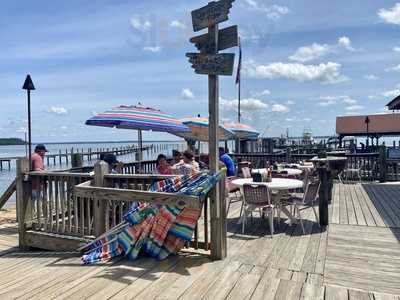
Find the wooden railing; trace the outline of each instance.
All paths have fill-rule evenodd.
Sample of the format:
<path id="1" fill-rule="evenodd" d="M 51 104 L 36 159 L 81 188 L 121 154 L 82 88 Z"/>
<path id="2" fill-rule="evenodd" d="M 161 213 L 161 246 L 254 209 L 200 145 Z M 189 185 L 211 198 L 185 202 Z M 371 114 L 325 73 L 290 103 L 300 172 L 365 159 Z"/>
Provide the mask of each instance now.
<path id="1" fill-rule="evenodd" d="M 386 159 L 386 147 L 380 147 L 380 153 L 369 153 L 347 154 L 342 155 L 347 158 L 345 169 L 350 170 L 348 169 L 358 170 L 362 180 L 369 181 L 374 181 L 378 180 L 382 182 L 387 181 L 396 181 L 400 179 L 400 172 L 399 161 L 391 161 Z M 318 155 L 316 154 L 294 154 L 290 153 L 274 154 L 261 153 L 243 154 L 231 154 L 236 161 L 250 161 L 252 168 L 263 168 L 275 162 L 293 162 L 306 161 Z M 358 180 L 357 175 L 353 179 Z"/>
<path id="2" fill-rule="evenodd" d="M 247 161 L 251 162 L 251 166 L 254 168 L 263 168 L 272 164 L 275 162 L 292 162 L 305 161 L 310 159 L 316 156 L 315 154 L 285 154 L 287 153 L 277 154 L 258 153 L 256 154 L 232 154 L 232 157 L 236 159 L 236 161 Z"/>
<path id="3" fill-rule="evenodd" d="M 211 250 L 210 255 L 217 260 L 226 256 L 226 220 L 224 195 L 220 198 L 212 196 L 201 201 L 196 197 L 166 193 L 148 192 L 150 185 L 169 176 L 145 174 L 108 174 L 108 165 L 103 162 L 96 163 L 93 175 L 86 173 L 52 172 L 28 172 L 29 164 L 26 159 L 19 159 L 17 163 L 17 202 L 19 226 L 19 240 L 21 248 L 34 247 L 57 251 L 66 250 L 76 250 L 81 244 L 93 239 L 121 222 L 123 216 L 135 201 L 141 201 L 156 204 L 176 204 L 181 206 L 201 208 L 203 216 L 196 228 L 191 246 L 197 249 Z M 224 173 L 221 173 L 219 182 L 213 194 L 225 195 L 225 186 Z"/>

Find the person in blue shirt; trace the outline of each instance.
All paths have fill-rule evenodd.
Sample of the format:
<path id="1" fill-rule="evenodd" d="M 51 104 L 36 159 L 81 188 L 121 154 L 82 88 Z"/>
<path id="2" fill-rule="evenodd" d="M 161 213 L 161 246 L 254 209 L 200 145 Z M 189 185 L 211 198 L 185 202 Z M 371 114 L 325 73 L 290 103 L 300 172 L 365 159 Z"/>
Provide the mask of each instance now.
<path id="1" fill-rule="evenodd" d="M 236 174 L 236 168 L 234 162 L 230 156 L 226 153 L 223 147 L 219 147 L 219 158 L 221 162 L 223 162 L 227 169 L 227 175 L 228 177 L 237 175 Z"/>

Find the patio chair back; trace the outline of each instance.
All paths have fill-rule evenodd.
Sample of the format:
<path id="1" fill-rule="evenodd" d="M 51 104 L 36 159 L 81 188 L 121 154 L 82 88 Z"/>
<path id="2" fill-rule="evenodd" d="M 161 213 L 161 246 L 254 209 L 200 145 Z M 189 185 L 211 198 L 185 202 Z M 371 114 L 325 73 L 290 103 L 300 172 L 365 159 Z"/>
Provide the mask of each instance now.
<path id="1" fill-rule="evenodd" d="M 264 206 L 271 205 L 270 192 L 269 188 L 268 187 L 264 185 L 244 184 L 243 187 L 244 198 L 246 203 L 258 206 Z"/>
<path id="2" fill-rule="evenodd" d="M 308 169 L 304 169 L 303 174 L 303 186 L 306 187 L 307 187 L 310 180 L 310 170 Z"/>
<path id="3" fill-rule="evenodd" d="M 243 178 L 249 178 L 253 177 L 251 175 L 251 171 L 249 167 L 244 167 L 243 166 L 242 171 Z"/>
<path id="4" fill-rule="evenodd" d="M 241 190 L 231 182 L 234 180 L 239 178 L 235 176 L 230 176 L 232 177 L 227 177 L 225 183 L 226 192 L 228 193 L 232 193 Z"/>
<path id="5" fill-rule="evenodd" d="M 315 203 L 318 196 L 319 195 L 320 183 L 319 181 L 309 181 L 309 183 L 307 184 L 303 199 L 303 203 L 306 204 L 313 204 Z"/>

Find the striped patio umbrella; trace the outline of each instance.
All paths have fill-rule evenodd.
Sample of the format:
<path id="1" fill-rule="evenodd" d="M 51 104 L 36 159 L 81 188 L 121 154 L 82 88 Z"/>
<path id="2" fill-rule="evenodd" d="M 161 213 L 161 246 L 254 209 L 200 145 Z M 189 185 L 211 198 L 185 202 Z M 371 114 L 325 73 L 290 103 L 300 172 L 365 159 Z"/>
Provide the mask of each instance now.
<path id="1" fill-rule="evenodd" d="M 258 137 L 260 133 L 256 130 L 250 126 L 242 123 L 224 123 L 224 126 L 228 129 L 233 132 L 236 138 L 241 139 L 247 139 L 256 138 Z"/>
<path id="2" fill-rule="evenodd" d="M 200 117 L 194 117 L 190 118 L 186 118 L 181 120 L 183 124 L 190 128 L 190 132 L 180 132 L 176 133 L 176 135 L 184 138 L 189 140 L 204 141 L 208 141 L 209 139 L 208 131 L 209 125 L 208 118 Z M 234 134 L 230 130 L 226 128 L 222 125 L 219 125 L 218 136 L 219 140 L 229 140 L 234 138 Z"/>
<path id="3" fill-rule="evenodd" d="M 171 133 L 175 134 L 179 132 L 184 133 L 190 132 L 190 129 L 179 120 L 166 113 L 154 108 L 144 106 L 139 103 L 138 105 L 121 105 L 112 109 L 96 115 L 89 119 L 85 123 L 86 125 L 108 127 L 124 129 L 133 129 L 138 131 L 139 148 L 142 149 L 142 130 L 147 130 Z M 140 155 L 139 160 L 142 161 L 142 154 L 140 150 Z"/>

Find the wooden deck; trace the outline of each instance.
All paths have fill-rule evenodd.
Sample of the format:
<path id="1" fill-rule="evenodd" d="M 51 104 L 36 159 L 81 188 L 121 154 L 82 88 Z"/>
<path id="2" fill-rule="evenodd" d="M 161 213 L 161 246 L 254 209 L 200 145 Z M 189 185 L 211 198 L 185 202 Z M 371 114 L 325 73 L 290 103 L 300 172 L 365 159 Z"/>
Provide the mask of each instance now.
<path id="1" fill-rule="evenodd" d="M 148 258 L 142 258 L 134 262 L 123 260 L 97 266 L 81 266 L 79 256 L 73 253 L 30 252 L 24 254 L 15 249 L 17 235 L 15 227 L 3 225 L 0 229 L 0 299 L 18 299 L 80 299 L 85 298 L 110 299 L 151 299 L 155 298 L 168 299 L 344 299 L 400 299 L 400 200 L 400 186 L 386 185 L 343 185 L 335 184 L 333 201 L 330 207 L 330 225 L 328 231 L 321 231 L 313 219 L 311 210 L 303 211 L 308 218 L 304 225 L 308 234 L 303 235 L 300 226 L 290 226 L 282 221 L 274 237 L 270 238 L 267 222 L 254 213 L 254 222 L 248 224 L 245 234 L 241 235 L 241 226 L 236 224 L 240 208 L 237 202 L 231 208 L 228 221 L 228 259 L 212 263 L 205 255 L 185 253 L 161 262 Z"/>

